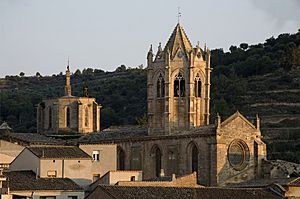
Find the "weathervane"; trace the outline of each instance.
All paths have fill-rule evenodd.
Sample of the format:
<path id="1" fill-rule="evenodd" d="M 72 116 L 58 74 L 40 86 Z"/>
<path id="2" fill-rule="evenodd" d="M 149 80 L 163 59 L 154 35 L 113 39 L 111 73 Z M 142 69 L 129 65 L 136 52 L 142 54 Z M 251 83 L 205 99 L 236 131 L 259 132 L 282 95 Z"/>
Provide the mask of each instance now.
<path id="1" fill-rule="evenodd" d="M 181 12 L 180 11 L 180 7 L 178 7 L 178 14 L 177 16 L 178 20 L 178 24 L 180 22 Z"/>

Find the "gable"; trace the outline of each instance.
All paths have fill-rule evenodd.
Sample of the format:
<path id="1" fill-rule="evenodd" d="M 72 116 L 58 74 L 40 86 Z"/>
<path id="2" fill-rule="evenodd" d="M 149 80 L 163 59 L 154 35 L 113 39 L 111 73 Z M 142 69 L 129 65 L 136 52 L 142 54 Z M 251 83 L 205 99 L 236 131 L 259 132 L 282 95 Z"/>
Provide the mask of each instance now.
<path id="1" fill-rule="evenodd" d="M 226 127 L 235 128 L 240 128 L 252 130 L 256 130 L 256 127 L 248 120 L 238 112 L 237 112 L 231 116 L 227 119 L 221 123 L 221 128 L 228 128 Z"/>
<path id="2" fill-rule="evenodd" d="M 22 170 L 29 170 L 36 171 L 39 166 L 39 162 L 40 162 L 38 157 L 31 152 L 28 148 L 24 148 L 20 154 L 12 161 L 10 165 L 10 169 L 13 171 Z"/>

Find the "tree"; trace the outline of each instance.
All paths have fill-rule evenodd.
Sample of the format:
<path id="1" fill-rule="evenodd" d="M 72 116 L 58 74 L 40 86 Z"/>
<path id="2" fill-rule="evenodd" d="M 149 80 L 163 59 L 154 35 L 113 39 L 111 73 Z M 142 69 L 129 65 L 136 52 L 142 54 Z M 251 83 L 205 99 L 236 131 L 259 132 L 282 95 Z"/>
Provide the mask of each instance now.
<path id="1" fill-rule="evenodd" d="M 237 47 L 232 45 L 232 47 L 231 45 L 229 49 L 230 51 L 232 53 L 237 50 Z"/>
<path id="2" fill-rule="evenodd" d="M 292 53 L 293 59 L 293 64 L 296 68 L 300 68 L 300 46 L 299 46 L 293 50 L 293 55 Z"/>
<path id="3" fill-rule="evenodd" d="M 147 126 L 148 122 L 147 120 L 147 116 L 145 113 L 144 115 L 140 117 L 136 117 L 136 123 L 139 125 L 143 126 Z"/>
<path id="4" fill-rule="evenodd" d="M 81 74 L 81 73 L 80 69 L 77 69 L 74 74 L 76 76 L 80 76 Z"/>
<path id="5" fill-rule="evenodd" d="M 126 66 L 124 65 L 119 66 L 115 71 L 118 72 L 125 72 L 126 70 Z"/>
<path id="6" fill-rule="evenodd" d="M 241 49 L 246 50 L 248 49 L 249 45 L 246 43 L 241 43 L 240 46 Z"/>
<path id="7" fill-rule="evenodd" d="M 20 72 L 20 74 L 18 74 L 22 77 L 26 75 L 25 74 L 24 72 Z"/>
<path id="8" fill-rule="evenodd" d="M 97 75 L 104 74 L 105 72 L 103 70 L 99 69 L 94 69 L 94 74 Z"/>
<path id="9" fill-rule="evenodd" d="M 138 66 L 139 69 L 143 69 L 144 68 L 143 64 L 142 64 Z"/>
<path id="10" fill-rule="evenodd" d="M 82 74 L 85 75 L 93 75 L 94 74 L 94 70 L 91 68 L 85 68 L 87 69 L 83 69 Z"/>
<path id="11" fill-rule="evenodd" d="M 35 76 L 38 77 L 42 77 L 40 73 L 38 72 L 37 71 Z"/>

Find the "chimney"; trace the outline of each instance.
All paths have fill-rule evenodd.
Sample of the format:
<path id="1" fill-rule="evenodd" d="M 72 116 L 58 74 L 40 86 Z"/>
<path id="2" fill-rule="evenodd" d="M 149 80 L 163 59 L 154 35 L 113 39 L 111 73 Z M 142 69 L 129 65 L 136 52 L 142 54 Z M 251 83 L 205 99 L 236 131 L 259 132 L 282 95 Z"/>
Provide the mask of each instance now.
<path id="1" fill-rule="evenodd" d="M 40 169 L 36 168 L 36 179 L 38 179 L 38 174 L 39 170 Z"/>
<path id="2" fill-rule="evenodd" d="M 172 181 L 175 181 L 176 179 L 176 175 L 174 174 L 172 174 Z"/>
<path id="3" fill-rule="evenodd" d="M 256 116 L 256 126 L 257 130 L 260 130 L 260 119 L 257 113 Z"/>

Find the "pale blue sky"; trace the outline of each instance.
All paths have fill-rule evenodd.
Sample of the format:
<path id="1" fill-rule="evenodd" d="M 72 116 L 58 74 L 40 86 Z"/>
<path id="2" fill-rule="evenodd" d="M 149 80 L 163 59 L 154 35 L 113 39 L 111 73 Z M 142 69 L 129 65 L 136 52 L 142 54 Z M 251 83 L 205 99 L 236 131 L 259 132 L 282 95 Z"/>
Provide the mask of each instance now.
<path id="1" fill-rule="evenodd" d="M 122 64 L 133 67 L 146 63 L 146 54 L 151 43 L 155 50 L 159 42 L 166 43 L 177 22 L 177 7 L 180 6 L 182 14 L 181 23 L 194 46 L 199 41 L 202 47 L 205 42 L 210 49 L 221 48 L 227 51 L 230 45 L 238 45 L 243 42 L 251 44 L 262 42 L 267 38 L 286 32 L 295 33 L 300 27 L 300 0 L 165 0 L 110 0 L 106 1 L 98 0 L 0 0 L 0 76 L 19 74 L 22 70 L 27 75 L 34 75 L 37 71 L 44 75 L 56 74 L 65 70 L 67 60 L 70 56 L 71 69 L 73 73 L 77 68 L 82 69 L 87 67 L 98 68 L 111 71 Z"/>

